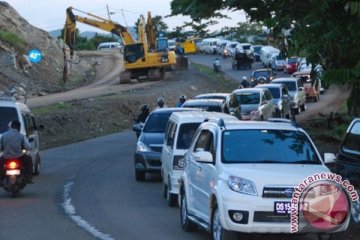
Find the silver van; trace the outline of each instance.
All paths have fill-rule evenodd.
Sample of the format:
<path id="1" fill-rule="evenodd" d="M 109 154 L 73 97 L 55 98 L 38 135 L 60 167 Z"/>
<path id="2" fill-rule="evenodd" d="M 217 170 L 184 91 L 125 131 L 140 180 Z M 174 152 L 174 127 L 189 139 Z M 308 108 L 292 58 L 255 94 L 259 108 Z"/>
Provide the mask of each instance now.
<path id="1" fill-rule="evenodd" d="M 14 120 L 18 120 L 21 124 L 20 133 L 24 135 L 27 139 L 31 147 L 29 154 L 32 158 L 33 164 L 33 172 L 36 176 L 40 173 L 40 169 L 41 163 L 39 149 L 39 142 L 38 127 L 36 124 L 35 119 L 31 111 L 25 104 L 18 102 L 14 99 L 10 97 L 0 97 L 0 139 L 2 134 L 8 130 L 9 123 Z M 44 126 L 39 126 L 40 130 Z M 1 151 L 0 155 L 2 155 Z"/>

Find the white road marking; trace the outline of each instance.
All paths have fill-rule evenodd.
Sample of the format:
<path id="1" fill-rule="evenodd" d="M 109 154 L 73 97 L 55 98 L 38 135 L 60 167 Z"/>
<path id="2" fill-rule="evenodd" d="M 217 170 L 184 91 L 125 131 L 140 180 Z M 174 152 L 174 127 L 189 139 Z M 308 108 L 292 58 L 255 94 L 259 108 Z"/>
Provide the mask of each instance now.
<path id="1" fill-rule="evenodd" d="M 114 240 L 109 234 L 105 234 L 101 232 L 94 227 L 80 216 L 76 214 L 76 210 L 74 206 L 72 205 L 71 192 L 74 183 L 73 181 L 69 181 L 64 185 L 64 189 L 63 200 L 62 206 L 67 216 L 79 226 L 86 230 L 88 232 L 97 239 L 104 240 Z"/>

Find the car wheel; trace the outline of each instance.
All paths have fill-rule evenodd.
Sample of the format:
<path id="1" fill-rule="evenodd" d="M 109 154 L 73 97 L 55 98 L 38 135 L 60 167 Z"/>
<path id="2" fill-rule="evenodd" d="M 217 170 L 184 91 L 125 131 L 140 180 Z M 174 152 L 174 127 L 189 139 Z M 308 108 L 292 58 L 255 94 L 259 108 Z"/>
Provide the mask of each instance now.
<path id="1" fill-rule="evenodd" d="M 135 175 L 136 181 L 145 181 L 145 175 L 146 177 L 145 173 L 146 174 L 144 171 L 136 170 L 135 170 Z"/>
<path id="2" fill-rule="evenodd" d="M 232 231 L 229 231 L 223 228 L 221 224 L 219 215 L 219 211 L 217 207 L 215 207 L 214 212 L 212 218 L 212 225 L 211 223 L 212 229 L 211 227 L 212 233 L 212 239 L 215 240 L 235 240 L 237 239 L 237 235 L 236 232 Z"/>
<path id="3" fill-rule="evenodd" d="M 306 104 L 304 103 L 305 104 L 301 105 L 300 109 L 301 107 L 301 111 L 305 111 L 306 109 Z"/>
<path id="4" fill-rule="evenodd" d="M 169 206 L 172 207 L 177 206 L 177 200 L 178 202 L 177 195 L 178 194 L 174 194 L 170 192 L 170 188 L 168 186 L 172 183 L 171 182 L 169 178 L 168 183 L 169 185 L 166 185 L 166 199 Z"/>
<path id="5" fill-rule="evenodd" d="M 36 159 L 36 161 L 34 165 L 33 171 L 33 175 L 38 175 L 40 174 L 41 164 L 41 160 L 39 154 L 37 154 Z"/>
<path id="6" fill-rule="evenodd" d="M 164 182 L 163 184 L 163 189 L 162 194 L 164 199 L 166 199 L 167 195 L 167 186 Z"/>
<path id="7" fill-rule="evenodd" d="M 195 230 L 197 226 L 189 219 L 188 214 L 186 199 L 186 196 L 184 191 L 184 194 L 181 195 L 180 215 L 180 219 L 182 228 L 186 231 L 188 232 L 193 231 Z"/>
<path id="8" fill-rule="evenodd" d="M 356 224 L 360 223 L 360 200 L 359 200 L 352 202 L 352 207 L 351 211 L 352 219 Z M 360 191 L 358 190 L 357 191 L 359 195 L 360 193 Z"/>

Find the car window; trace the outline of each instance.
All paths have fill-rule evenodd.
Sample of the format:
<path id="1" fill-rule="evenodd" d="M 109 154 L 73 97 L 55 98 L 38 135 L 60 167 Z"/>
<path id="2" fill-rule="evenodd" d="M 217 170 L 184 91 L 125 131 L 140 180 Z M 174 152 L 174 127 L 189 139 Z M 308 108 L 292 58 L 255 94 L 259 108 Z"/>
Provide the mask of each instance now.
<path id="1" fill-rule="evenodd" d="M 176 128 L 177 126 L 176 124 L 172 122 L 168 122 L 168 125 L 166 129 L 165 140 L 165 144 L 172 149 L 173 147 L 175 135 Z"/>
<path id="2" fill-rule="evenodd" d="M 215 159 L 215 147 L 213 134 L 211 131 L 207 130 L 203 130 L 200 134 L 200 135 L 196 142 L 194 150 L 195 152 L 202 151 L 208 151 L 213 154 L 213 159 Z"/>
<path id="3" fill-rule="evenodd" d="M 265 90 L 264 93 L 265 100 L 270 101 L 272 100 L 272 96 L 270 92 L 267 90 Z"/>
<path id="4" fill-rule="evenodd" d="M 359 155 L 360 153 L 360 123 L 358 120 L 352 127 L 349 132 L 345 137 L 342 147 L 342 150 L 345 152 L 351 153 Z"/>
<path id="5" fill-rule="evenodd" d="M 308 163 L 321 164 L 317 154 L 312 144 L 307 136 L 303 133 L 298 131 L 282 130 L 262 130 L 256 129 L 254 130 L 229 130 L 223 132 L 222 149 L 222 161 L 225 163 Z"/>
<path id="6" fill-rule="evenodd" d="M 26 133 L 27 136 L 34 133 L 35 129 L 35 126 L 31 115 L 29 114 L 23 114 L 24 126 Z"/>
<path id="7" fill-rule="evenodd" d="M 8 125 L 11 121 L 16 120 L 18 120 L 18 116 L 17 113 L 16 108 L 12 107 L 0 107 L 0 133 L 3 133 L 7 131 L 8 129 Z"/>
<path id="8" fill-rule="evenodd" d="M 145 124 L 143 132 L 158 133 L 164 133 L 169 118 L 171 114 L 172 113 L 168 113 L 164 114 L 151 114 L 147 120 Z"/>
<path id="9" fill-rule="evenodd" d="M 280 98 L 280 89 L 276 87 L 270 87 L 272 88 L 268 88 L 273 98 Z"/>
<path id="10" fill-rule="evenodd" d="M 178 136 L 177 141 L 177 148 L 180 149 L 187 149 L 189 148 L 193 137 L 196 131 L 200 124 L 201 123 L 185 123 L 187 124 L 182 124 L 180 127 Z"/>
<path id="11" fill-rule="evenodd" d="M 255 104 L 259 104 L 260 99 L 260 95 L 259 92 L 253 92 L 249 93 L 240 93 L 236 94 L 236 98 L 240 105 Z"/>
<path id="12" fill-rule="evenodd" d="M 280 82 L 283 83 L 287 87 L 289 91 L 297 91 L 296 84 L 294 81 L 288 81 L 284 82 Z"/>

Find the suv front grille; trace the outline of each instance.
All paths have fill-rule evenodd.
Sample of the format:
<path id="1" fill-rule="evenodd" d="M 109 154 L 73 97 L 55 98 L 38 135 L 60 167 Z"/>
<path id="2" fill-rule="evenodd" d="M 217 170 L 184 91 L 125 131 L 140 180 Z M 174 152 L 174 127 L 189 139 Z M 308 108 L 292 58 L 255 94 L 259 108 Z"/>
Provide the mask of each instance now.
<path id="1" fill-rule="evenodd" d="M 160 144 L 162 145 L 154 145 L 156 144 L 152 145 L 151 143 L 150 147 L 153 152 L 162 152 L 162 146 L 164 145 Z"/>
<path id="2" fill-rule="evenodd" d="M 254 213 L 254 217 L 253 221 L 256 222 L 278 222 L 282 223 L 286 222 L 290 222 L 290 215 L 276 215 L 272 212 L 262 211 L 255 211 Z"/>
<path id="3" fill-rule="evenodd" d="M 264 187 L 262 197 L 265 198 L 292 198 L 292 195 L 294 191 L 294 188 L 292 187 Z"/>

